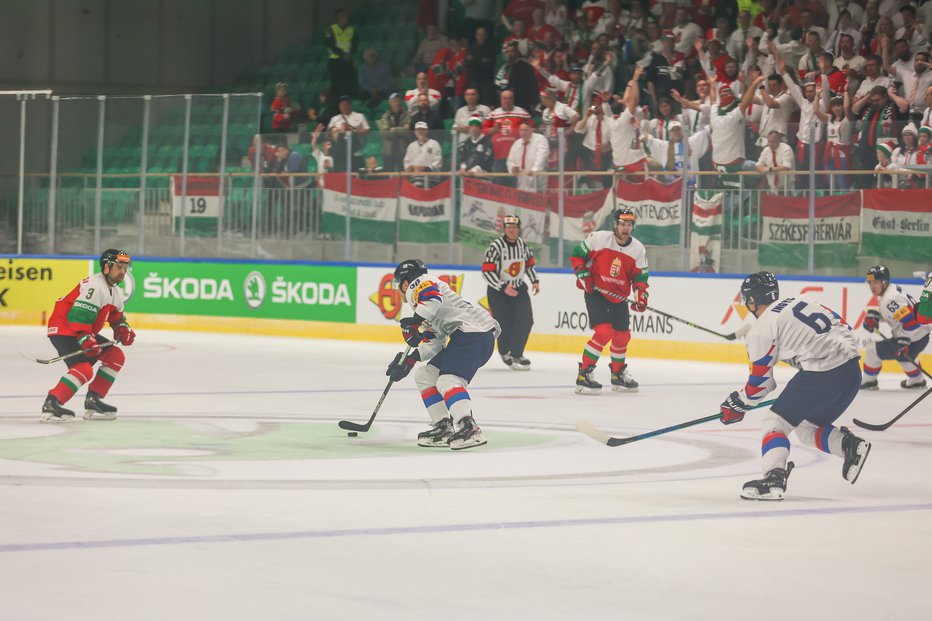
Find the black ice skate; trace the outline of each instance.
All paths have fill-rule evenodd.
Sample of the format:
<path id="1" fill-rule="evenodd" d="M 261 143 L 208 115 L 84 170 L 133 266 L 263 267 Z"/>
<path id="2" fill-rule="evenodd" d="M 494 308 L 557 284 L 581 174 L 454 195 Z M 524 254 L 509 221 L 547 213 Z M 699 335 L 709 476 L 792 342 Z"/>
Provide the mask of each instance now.
<path id="1" fill-rule="evenodd" d="M 745 483 L 740 494 L 742 498 L 750 500 L 783 500 L 789 476 L 794 466 L 794 462 L 788 462 L 786 469 L 780 468 L 775 468 L 769 471 L 763 479 L 753 480 Z"/>
<path id="2" fill-rule="evenodd" d="M 871 444 L 855 435 L 846 427 L 841 427 L 840 430 L 843 434 L 842 443 L 842 447 L 844 454 L 844 459 L 842 475 L 845 479 L 853 485 L 857 480 L 861 470 L 867 458 L 871 448 Z"/>
<path id="3" fill-rule="evenodd" d="M 506 366 L 511 367 L 514 361 L 514 360 L 510 353 L 502 353 L 501 358 L 503 362 Z"/>
<path id="4" fill-rule="evenodd" d="M 900 383 L 901 388 L 908 389 L 922 389 L 926 388 L 927 384 L 926 379 L 920 376 L 915 377 L 917 378 L 908 378 L 904 380 Z"/>
<path id="5" fill-rule="evenodd" d="M 87 420 L 108 421 L 116 419 L 117 408 L 102 401 L 98 394 L 89 391 L 85 400 L 85 412 L 83 418 Z"/>
<path id="6" fill-rule="evenodd" d="M 512 357 L 512 361 L 511 368 L 518 371 L 525 371 L 530 370 L 531 361 L 528 359 L 522 355 L 523 356 L 518 356 Z"/>
<path id="7" fill-rule="evenodd" d="M 447 417 L 434 424 L 429 430 L 422 432 L 418 434 L 418 445 L 424 447 L 434 447 L 449 448 L 449 443 L 450 439 L 453 434 L 453 424 L 451 419 Z"/>
<path id="8" fill-rule="evenodd" d="M 64 408 L 57 398 L 50 394 L 47 397 L 42 408 L 42 415 L 39 422 L 46 423 L 55 423 L 70 422 L 74 420 L 75 416 L 74 412 L 66 408 Z"/>
<path id="9" fill-rule="evenodd" d="M 864 377 L 860 386 L 860 390 L 878 390 L 879 388 L 878 382 L 876 377 Z"/>
<path id="10" fill-rule="evenodd" d="M 628 366 L 624 365 L 619 373 L 612 373 L 611 378 L 612 390 L 619 392 L 637 392 L 639 384 L 631 375 L 628 370 Z"/>
<path id="11" fill-rule="evenodd" d="M 484 438 L 472 415 L 468 415 L 455 424 L 456 430 L 449 438 L 449 447 L 453 450 L 461 450 L 483 445 L 487 442 Z"/>
<path id="12" fill-rule="evenodd" d="M 578 373 L 575 392 L 578 394 L 597 394 L 603 386 L 591 377 L 596 365 L 591 365 L 583 368 L 582 363 L 578 363 L 579 368 Z"/>

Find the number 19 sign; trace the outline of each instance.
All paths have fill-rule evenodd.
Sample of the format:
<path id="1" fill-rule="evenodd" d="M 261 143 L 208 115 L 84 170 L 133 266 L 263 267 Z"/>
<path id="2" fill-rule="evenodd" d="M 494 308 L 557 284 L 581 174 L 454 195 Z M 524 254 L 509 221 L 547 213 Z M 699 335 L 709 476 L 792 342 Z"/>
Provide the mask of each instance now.
<path id="1" fill-rule="evenodd" d="M 183 210 L 184 218 L 220 218 L 219 199 L 219 177 L 205 177 L 187 176 L 187 191 L 183 192 L 183 179 L 181 175 L 173 177 L 172 188 L 172 196 L 173 214 L 174 218 L 180 218 Z"/>

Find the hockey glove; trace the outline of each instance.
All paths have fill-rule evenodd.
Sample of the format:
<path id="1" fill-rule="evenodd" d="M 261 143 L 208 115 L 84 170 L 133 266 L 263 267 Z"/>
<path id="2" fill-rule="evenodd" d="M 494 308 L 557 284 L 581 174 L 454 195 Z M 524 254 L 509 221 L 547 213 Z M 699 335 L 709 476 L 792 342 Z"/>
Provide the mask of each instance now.
<path id="1" fill-rule="evenodd" d="M 587 269 L 583 267 L 576 271 L 576 278 L 577 276 L 576 286 L 586 293 L 593 293 L 593 282 L 591 272 Z"/>
<path id="2" fill-rule="evenodd" d="M 635 286 L 636 300 L 630 304 L 631 311 L 644 312 L 647 310 L 648 300 L 648 292 L 646 286 Z"/>
<path id="3" fill-rule="evenodd" d="M 911 340 L 907 337 L 890 338 L 889 341 L 891 345 L 896 353 L 896 360 L 902 362 L 914 362 L 910 355 Z"/>
<path id="4" fill-rule="evenodd" d="M 387 368 L 386 375 L 390 377 L 393 382 L 397 382 L 405 378 L 409 373 L 419 358 L 419 353 L 416 351 L 412 354 L 405 356 L 403 352 L 399 352 L 395 357 L 392 362 Z"/>
<path id="5" fill-rule="evenodd" d="M 402 331 L 403 340 L 411 347 L 416 347 L 424 337 L 420 331 L 421 322 L 420 318 L 414 317 L 405 317 L 400 320 L 400 324 Z"/>
<path id="6" fill-rule="evenodd" d="M 743 419 L 749 408 L 741 399 L 737 391 L 731 393 L 725 401 L 720 405 L 721 413 L 721 422 L 726 425 L 739 422 Z"/>
<path id="7" fill-rule="evenodd" d="M 879 311 L 871 309 L 866 312 L 866 316 L 863 322 L 864 329 L 871 333 L 875 331 L 879 328 L 882 317 Z"/>
<path id="8" fill-rule="evenodd" d="M 131 346 L 135 338 L 135 333 L 132 329 L 126 322 L 121 322 L 114 331 L 114 339 L 126 346 Z"/>
<path id="9" fill-rule="evenodd" d="M 78 342 L 84 352 L 84 355 L 88 358 L 94 358 L 100 355 L 102 351 L 102 349 L 93 335 L 88 334 L 79 338 Z"/>

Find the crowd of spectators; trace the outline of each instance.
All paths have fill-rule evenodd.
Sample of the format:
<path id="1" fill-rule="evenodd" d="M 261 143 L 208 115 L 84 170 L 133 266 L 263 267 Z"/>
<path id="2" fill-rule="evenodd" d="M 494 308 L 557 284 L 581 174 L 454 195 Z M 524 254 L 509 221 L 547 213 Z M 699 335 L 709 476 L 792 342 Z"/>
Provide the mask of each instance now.
<path id="1" fill-rule="evenodd" d="M 415 88 L 403 92 L 375 49 L 367 49 L 363 66 L 355 68 L 352 55 L 360 43 L 346 10 L 327 31 L 331 88 L 318 105 L 305 111 L 287 97 L 287 85 L 281 84 L 272 103 L 274 130 L 295 131 L 298 120 L 311 127 L 314 149 L 330 160 L 327 170 L 346 171 L 345 132 L 353 132 L 352 169 L 372 174 L 380 170 L 416 173 L 444 170 L 454 149 L 459 172 L 472 176 L 505 171 L 513 176 L 494 180 L 533 191 L 555 186 L 539 172 L 556 170 L 561 155 L 567 171 L 615 172 L 639 180 L 648 170 L 669 171 L 671 178 L 683 168 L 718 172 L 698 179 L 702 185 L 737 186 L 737 171 L 758 171 L 761 186 L 777 191 L 808 185 L 809 179 L 785 173 L 804 168 L 874 171 L 878 174 L 818 176 L 818 184 L 842 188 L 877 184 L 911 188 L 924 183 L 924 176 L 886 173 L 890 170 L 926 166 L 932 128 L 932 74 L 929 53 L 932 1 L 897 0 L 690 0 L 635 2 L 616 0 L 503 0 L 460 0 L 465 12 L 459 33 L 426 19 L 448 11 L 429 11 L 417 17 L 425 30 L 407 69 L 416 76 Z M 366 115 L 353 109 L 354 104 L 368 109 L 378 132 L 379 154 L 363 150 L 370 128 Z M 609 185 L 612 175 L 590 175 L 591 185 Z M 376 117 L 370 112 L 387 98 L 388 106 Z"/>

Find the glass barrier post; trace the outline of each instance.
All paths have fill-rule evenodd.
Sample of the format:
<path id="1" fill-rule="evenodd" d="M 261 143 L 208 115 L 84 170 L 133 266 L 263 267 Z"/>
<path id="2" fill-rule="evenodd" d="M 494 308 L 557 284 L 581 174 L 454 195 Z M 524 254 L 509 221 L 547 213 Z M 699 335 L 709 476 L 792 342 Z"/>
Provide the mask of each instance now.
<path id="1" fill-rule="evenodd" d="M 228 93 L 223 94 L 223 104 L 219 168 L 218 191 L 217 244 L 217 252 L 218 256 L 222 256 L 222 246 L 223 224 L 225 213 L 226 169 L 227 144 L 230 98 Z"/>
<path id="2" fill-rule="evenodd" d="M 448 264 L 454 264 L 454 235 L 456 204 L 456 194 L 457 176 L 458 160 L 457 162 L 459 141 L 456 129 L 452 129 L 450 138 L 451 142 L 450 197 L 450 217 L 448 235 Z"/>
<path id="3" fill-rule="evenodd" d="M 139 193 L 138 209 L 139 219 L 139 230 L 138 253 L 144 254 L 145 243 L 146 203 L 147 174 L 148 160 L 149 123 L 150 119 L 151 95 L 146 95 L 143 99 L 143 114 L 140 159 Z"/>
<path id="4" fill-rule="evenodd" d="M 810 125 L 809 184 L 809 211 L 808 234 L 808 275 L 814 275 L 814 247 L 815 225 L 815 158 L 816 144 L 815 140 L 816 130 L 815 124 Z"/>
<path id="5" fill-rule="evenodd" d="M 101 246 L 102 191 L 103 156 L 106 109 L 106 96 L 98 96 L 98 133 L 97 140 L 95 196 L 94 252 L 100 252 Z"/>
<path id="6" fill-rule="evenodd" d="M 180 217 L 179 225 L 180 231 L 180 254 L 182 257 L 186 256 L 186 221 L 185 217 L 187 206 L 187 185 L 189 166 L 189 151 L 192 96 L 188 93 L 185 98 L 184 134 L 183 143 Z"/>
<path id="7" fill-rule="evenodd" d="M 57 184 L 57 169 L 60 102 L 59 97 L 55 96 L 52 99 L 52 121 L 50 155 L 50 177 L 49 194 L 48 217 L 48 245 L 47 252 L 53 255 L 55 248 L 56 218 Z"/>
<path id="8" fill-rule="evenodd" d="M 345 131 L 347 145 L 346 158 L 346 188 L 345 237 L 345 245 L 344 249 L 345 255 L 345 259 L 347 262 L 351 260 L 351 201 L 352 179 L 352 131 Z"/>
<path id="9" fill-rule="evenodd" d="M 18 174 L 18 184 L 17 207 L 18 212 L 17 223 L 17 254 L 22 255 L 23 251 L 24 217 L 24 193 L 25 171 L 25 146 L 26 124 L 26 95 L 19 95 L 18 98 L 20 102 L 20 128 Z"/>
<path id="10" fill-rule="evenodd" d="M 564 257 L 564 231 L 565 197 L 566 190 L 565 181 L 565 133 L 564 128 L 560 127 L 557 135 L 558 155 L 558 233 L 557 256 L 557 267 L 563 267 Z"/>
<path id="11" fill-rule="evenodd" d="M 263 149 L 261 129 L 262 103 L 262 94 L 257 92 L 256 141 L 256 145 L 254 169 L 253 201 L 252 208 L 251 253 L 253 258 L 256 258 L 258 253 L 258 239 L 257 235 L 258 219 L 259 200 L 261 180 L 260 174 Z"/>

